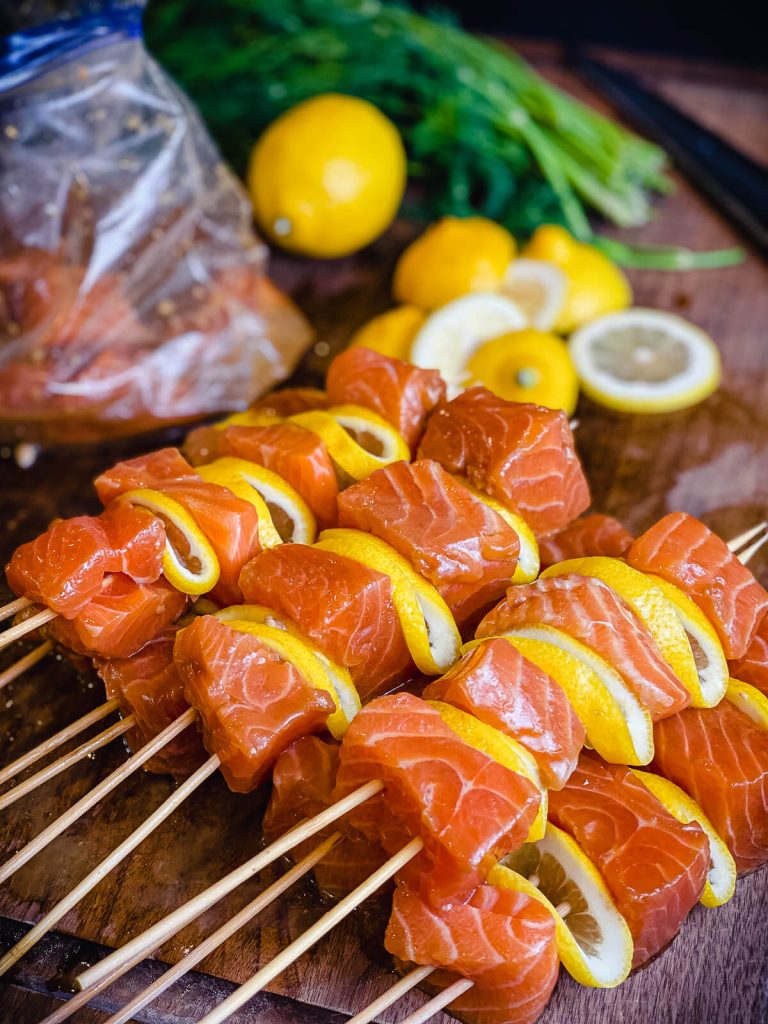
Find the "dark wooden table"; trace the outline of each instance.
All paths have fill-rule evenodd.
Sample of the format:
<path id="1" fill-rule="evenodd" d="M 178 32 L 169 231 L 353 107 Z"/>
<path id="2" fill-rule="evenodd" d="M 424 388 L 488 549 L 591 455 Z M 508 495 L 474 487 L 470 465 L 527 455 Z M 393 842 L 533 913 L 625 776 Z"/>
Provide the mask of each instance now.
<path id="1" fill-rule="evenodd" d="M 765 516 L 768 498 L 768 270 L 753 253 L 743 267 L 681 275 L 644 272 L 632 274 L 638 302 L 682 313 L 706 328 L 721 346 L 726 371 L 722 390 L 696 409 L 669 416 L 631 417 L 610 414 L 584 401 L 580 407 L 579 449 L 587 467 L 597 509 L 617 515 L 637 530 L 670 509 L 687 509 L 729 537 Z M 121 944 L 259 849 L 262 796 L 236 797 L 213 778 L 71 913 L 0 988 L 0 1021 L 29 1024 L 53 1009 L 73 970 Z M 720 910 L 694 909 L 674 945 L 617 990 L 606 993 L 577 987 L 563 972 L 543 1024 L 763 1024 L 768 1018 L 768 870 L 739 881 L 734 901 Z M 379 942 L 386 914 L 374 904 L 353 916 L 235 1018 L 260 1024 L 331 1024 L 360 1008 L 392 982 Z M 6 947 L 61 897 L 172 791 L 170 780 L 138 774 L 14 876 L 0 891 L 0 944 Z M 324 346 L 308 357 L 304 372 L 317 373 L 357 325 L 388 304 L 388 273 L 410 229 L 400 225 L 358 258 L 321 266 L 279 257 L 272 263 L 276 278 L 290 288 L 317 325 Z M 166 1024 L 191 1023 L 317 917 L 322 910 L 310 885 L 301 885 L 204 963 L 205 974 L 194 974 L 141 1013 L 138 1020 Z M 768 160 L 768 93 L 765 76 L 672 61 L 613 56 L 647 77 L 667 96 L 760 159 Z M 17 544 L 39 532 L 53 515 L 70 515 L 95 507 L 88 484 L 95 471 L 114 460 L 114 450 L 46 453 L 31 471 L 19 471 L 4 451 L 0 466 L 0 558 L 3 562 Z M 7 762 L 101 700 L 93 679 L 77 679 L 69 666 L 50 659 L 0 695 L 0 760 Z M 0 846 L 3 861 L 121 762 L 124 755 L 117 742 L 3 813 Z M 661 202 L 655 223 L 631 235 L 632 240 L 686 244 L 696 248 L 727 246 L 737 241 L 730 227 L 681 181 L 677 193 Z M 269 872 L 210 911 L 159 951 L 161 959 L 174 961 L 273 877 Z M 162 970 L 153 960 L 142 965 L 75 1019 L 85 1024 L 96 1024 Z M 565 71 L 552 47 L 534 46 L 527 52 L 546 74 L 602 108 L 601 104 Z M 393 1022 L 424 1000 L 416 993 L 380 1019 Z M 762 557 L 755 569 L 768 583 L 768 562 Z"/>

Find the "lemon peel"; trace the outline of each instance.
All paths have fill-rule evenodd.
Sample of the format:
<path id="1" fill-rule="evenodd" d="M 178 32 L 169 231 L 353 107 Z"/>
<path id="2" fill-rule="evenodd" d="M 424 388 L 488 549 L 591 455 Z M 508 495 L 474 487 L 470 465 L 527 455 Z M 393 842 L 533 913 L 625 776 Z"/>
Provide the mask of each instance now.
<path id="1" fill-rule="evenodd" d="M 731 677 L 724 698 L 749 717 L 761 728 L 768 729 L 768 697 L 755 687 L 749 684 Z"/>

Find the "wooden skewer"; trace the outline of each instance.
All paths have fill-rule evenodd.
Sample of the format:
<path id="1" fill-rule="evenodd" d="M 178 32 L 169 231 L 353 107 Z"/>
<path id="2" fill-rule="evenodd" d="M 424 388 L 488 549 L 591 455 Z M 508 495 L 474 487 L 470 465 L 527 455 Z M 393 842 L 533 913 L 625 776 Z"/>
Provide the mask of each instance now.
<path id="1" fill-rule="evenodd" d="M 44 609 L 16 625 L 11 627 L 0 634 L 0 651 L 58 616 L 58 613 L 50 609 Z"/>
<path id="2" fill-rule="evenodd" d="M 87 728 L 106 717 L 119 708 L 119 702 L 115 699 L 110 699 L 40 744 L 7 766 L 0 770 L 0 785 L 15 776 L 35 762 L 87 729 Z"/>
<path id="3" fill-rule="evenodd" d="M 116 1024 L 130 1020 L 136 1013 L 191 970 L 214 950 L 274 901 L 325 857 L 341 838 L 341 834 L 337 832 L 321 843 L 290 870 L 266 889 L 177 963 L 136 996 L 133 1000 L 109 1019 L 105 1024 Z M 109 987 L 120 977 L 143 959 L 144 953 L 140 951 L 126 963 L 110 973 L 97 984 L 78 993 L 63 1006 L 44 1019 L 40 1024 L 61 1024 L 97 995 Z"/>
<path id="4" fill-rule="evenodd" d="M 8 879 L 17 870 L 46 846 L 123 781 L 139 768 L 172 739 L 195 721 L 198 714 L 191 708 L 133 755 L 122 765 L 84 796 L 0 867 L 0 883 Z"/>
<path id="5" fill-rule="evenodd" d="M 27 670 L 35 665 L 50 653 L 54 644 L 50 641 L 45 641 L 39 645 L 16 662 L 0 673 L 0 690 L 15 680 Z"/>
<path id="6" fill-rule="evenodd" d="M 382 1012 L 434 972 L 435 968 L 422 966 L 411 971 L 356 1015 L 348 1020 L 346 1024 L 368 1024 L 372 1021 Z M 106 1024 L 118 1024 L 110 1020 Z"/>
<path id="7" fill-rule="evenodd" d="M 0 608 L 0 622 L 1 622 L 13 616 L 27 607 L 32 603 L 29 599 L 22 597 L 13 600 Z"/>
<path id="8" fill-rule="evenodd" d="M 293 848 L 334 822 L 381 791 L 383 784 L 377 780 L 372 780 L 312 818 L 299 824 L 253 857 L 122 947 L 80 974 L 74 981 L 78 989 L 89 988 L 140 953 L 143 958 L 234 889 Z"/>
<path id="9" fill-rule="evenodd" d="M 260 970 L 202 1019 L 198 1024 L 221 1024 L 317 942 L 382 885 L 394 875 L 423 849 L 423 841 L 419 838 L 414 838 L 367 879 L 344 898 Z"/>
<path id="10" fill-rule="evenodd" d="M 740 552 L 737 556 L 740 561 L 746 566 L 754 556 L 763 546 L 768 540 L 768 531 L 756 540 L 748 547 Z"/>
<path id="11" fill-rule="evenodd" d="M 193 792 L 218 769 L 220 762 L 218 755 L 213 755 L 173 793 L 134 831 L 43 917 L 0 961 L 0 975 L 6 972 L 23 956 L 67 913 L 120 863 Z"/>
<path id="12" fill-rule="evenodd" d="M 768 522 L 763 521 L 730 540 L 727 545 L 730 550 L 735 553 L 741 548 L 752 540 L 764 530 L 768 528 Z"/>
<path id="13" fill-rule="evenodd" d="M 129 731 L 135 725 L 135 715 L 129 715 L 45 767 L 30 777 L 0 796 L 0 812 L 18 800 L 97 750 L 109 744 L 116 738 Z"/>
<path id="14" fill-rule="evenodd" d="M 400 1024 L 423 1024 L 430 1018 L 443 1009 L 474 985 L 472 979 L 460 978 L 407 1017 L 401 1020 Z"/>

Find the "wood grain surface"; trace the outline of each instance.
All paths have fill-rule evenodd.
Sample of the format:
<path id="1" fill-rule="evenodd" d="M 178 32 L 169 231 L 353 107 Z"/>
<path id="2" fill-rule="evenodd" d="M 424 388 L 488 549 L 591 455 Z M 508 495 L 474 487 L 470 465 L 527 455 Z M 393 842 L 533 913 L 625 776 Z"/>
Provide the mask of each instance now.
<path id="1" fill-rule="evenodd" d="M 592 485 L 595 508 L 618 516 L 637 531 L 670 509 L 689 510 L 728 537 L 765 517 L 768 504 L 768 268 L 752 252 L 744 267 L 680 275 L 644 272 L 632 274 L 638 303 L 680 312 L 708 330 L 723 350 L 724 386 L 711 400 L 692 410 L 668 416 L 631 417 L 610 414 L 585 401 L 580 405 L 578 443 Z M 57 1003 L 74 971 L 127 940 L 258 850 L 264 793 L 237 797 L 214 777 L 71 913 L 0 988 L 0 1022 L 39 1022 Z M 734 901 L 720 910 L 694 909 L 674 944 L 615 991 L 580 989 L 563 973 L 542 1024 L 763 1024 L 768 1018 L 768 869 L 739 881 Z M 386 988 L 393 980 L 380 944 L 387 908 L 375 903 L 357 913 L 234 1019 L 262 1024 L 336 1024 Z M 7 947 L 61 897 L 173 790 L 171 780 L 138 773 L 0 889 L 0 941 Z M 280 256 L 273 260 L 274 277 L 291 290 L 318 327 L 319 343 L 302 368 L 304 380 L 318 374 L 354 328 L 387 304 L 391 265 L 411 230 L 400 224 L 358 258 L 319 265 Z M 206 961 L 203 967 L 142 1012 L 137 1020 L 166 1024 L 191 1023 L 307 926 L 324 909 L 310 883 L 301 885 Z M 96 508 L 89 479 L 124 451 L 146 450 L 147 439 L 118 448 L 45 453 L 31 471 L 18 470 L 6 449 L 0 460 L 0 562 L 56 515 L 70 515 Z M 648 76 L 664 94 L 764 161 L 768 161 L 768 94 L 761 76 L 669 61 L 619 57 L 623 63 Z M 68 664 L 50 658 L 0 694 L 0 763 L 7 763 L 103 698 L 95 679 L 77 678 Z M 4 812 L 0 824 L 0 858 L 4 861 L 126 757 L 119 741 Z M 661 202 L 655 222 L 630 236 L 633 241 L 687 244 L 695 248 L 727 246 L 737 241 L 730 227 L 681 181 L 676 194 Z M 277 875 L 280 864 L 204 915 L 159 952 L 162 960 L 175 961 Z M 141 965 L 76 1018 L 82 1024 L 97 1024 L 162 970 L 154 960 Z M 553 49 L 536 45 L 529 53 L 546 74 L 605 110 L 560 64 Z M 416 992 L 380 1019 L 396 1022 L 425 998 Z M 768 583 L 768 562 L 764 556 L 754 564 L 763 581 Z M 19 652 L 0 654 L 0 668 Z"/>

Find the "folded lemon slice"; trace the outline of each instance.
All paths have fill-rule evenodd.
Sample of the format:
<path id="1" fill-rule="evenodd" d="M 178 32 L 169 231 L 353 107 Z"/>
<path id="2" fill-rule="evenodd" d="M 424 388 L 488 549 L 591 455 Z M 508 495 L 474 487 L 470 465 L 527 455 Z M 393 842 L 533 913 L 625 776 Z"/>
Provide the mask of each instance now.
<path id="1" fill-rule="evenodd" d="M 181 593 L 196 595 L 207 593 L 215 587 L 220 575 L 220 566 L 216 555 L 206 536 L 193 517 L 178 501 L 154 489 L 136 489 L 122 494 L 119 500 L 148 509 L 165 522 L 166 531 L 166 544 L 163 559 L 163 573 L 168 582 Z"/>
<path id="2" fill-rule="evenodd" d="M 305 428 L 321 438 L 336 466 L 353 481 L 362 480 L 378 469 L 395 461 L 409 460 L 410 450 L 401 435 L 380 416 L 360 406 L 346 405 L 324 410 L 313 410 L 300 413 L 289 417 L 289 421 Z"/>
<path id="3" fill-rule="evenodd" d="M 548 793 L 540 778 L 535 759 L 521 744 L 494 727 L 480 721 L 472 715 L 443 702 L 427 701 L 426 703 L 437 711 L 445 724 L 470 746 L 485 753 L 495 761 L 531 782 L 539 792 L 540 802 L 536 817 L 530 828 L 527 841 L 533 842 L 543 837 L 546 829 L 548 809 Z"/>
<path id="4" fill-rule="evenodd" d="M 463 478 L 455 478 L 479 500 L 499 515 L 517 534 L 520 545 L 518 561 L 511 583 L 520 584 L 531 582 L 537 578 L 540 568 L 539 547 L 533 532 L 524 519 L 496 499 L 480 491 Z"/>
<path id="5" fill-rule="evenodd" d="M 314 516 L 304 500 L 293 487 L 278 474 L 253 462 L 233 457 L 223 457 L 209 464 L 197 468 L 201 479 L 224 486 L 237 496 L 254 506 L 259 516 L 258 532 L 262 548 L 272 547 L 283 542 L 312 543 L 316 535 L 316 524 Z"/>
<path id="6" fill-rule="evenodd" d="M 442 674 L 459 658 L 461 637 L 449 608 L 437 590 L 414 570 L 410 563 L 384 541 L 363 532 L 349 529 L 330 529 L 322 532 L 315 546 L 350 558 L 389 577 L 391 581 L 393 601 L 409 650 L 418 669 L 428 675 Z"/>
<path id="7" fill-rule="evenodd" d="M 616 907 L 597 868 L 571 836 L 548 822 L 544 837 L 536 843 L 526 844 L 505 858 L 489 872 L 487 882 L 492 885 L 524 893 L 548 908 L 555 921 L 555 936 L 560 960 L 574 979 L 582 985 L 601 988 L 613 988 L 622 983 L 629 974 L 633 956 L 633 940 L 625 920 Z"/>
<path id="8" fill-rule="evenodd" d="M 686 633 L 694 658 L 699 678 L 700 695 L 691 700 L 694 706 L 715 707 L 725 695 L 729 678 L 728 665 L 718 636 L 708 618 L 684 591 L 661 577 L 651 574 L 646 575 L 661 592 L 674 609 Z"/>
<path id="9" fill-rule="evenodd" d="M 282 419 L 273 413 L 266 412 L 262 409 L 248 409 L 241 412 L 232 414 L 213 424 L 214 428 L 218 430 L 223 430 L 230 426 L 268 426 L 280 421 Z"/>
<path id="10" fill-rule="evenodd" d="M 633 773 L 654 795 L 665 808 L 675 819 L 683 824 L 694 822 L 700 826 L 709 840 L 711 864 L 700 901 L 706 907 L 718 907 L 729 901 L 734 894 L 736 879 L 736 866 L 727 846 L 718 834 L 700 806 L 678 786 L 665 778 L 652 773 L 632 769 Z"/>
<path id="11" fill-rule="evenodd" d="M 555 564 L 541 573 L 542 578 L 573 574 L 600 579 L 626 602 L 652 635 L 663 658 L 690 694 L 692 703 L 697 708 L 705 705 L 693 652 L 684 628 L 674 608 L 650 578 L 619 559 L 601 556 L 593 556 L 572 559 Z"/>
<path id="12" fill-rule="evenodd" d="M 224 619 L 233 629 L 253 635 L 283 659 L 293 665 L 311 687 L 326 691 L 333 699 L 336 709 L 327 719 L 327 727 L 335 739 L 342 739 L 350 723 L 361 707 L 359 696 L 346 669 L 332 662 L 307 640 L 301 639 L 283 629 L 253 621 Z"/>
<path id="13" fill-rule="evenodd" d="M 731 678 L 725 694 L 725 699 L 751 718 L 756 724 L 762 728 L 768 729 L 768 697 L 755 687 L 750 684 Z"/>
<path id="14" fill-rule="evenodd" d="M 654 753 L 652 720 L 649 711 L 635 696 L 615 669 L 596 653 L 562 631 L 544 624 L 505 631 L 501 636 L 558 683 L 586 731 L 588 744 L 609 763 L 645 765 L 651 761 Z M 475 640 L 466 645 L 466 649 L 480 645 L 483 640 Z"/>

